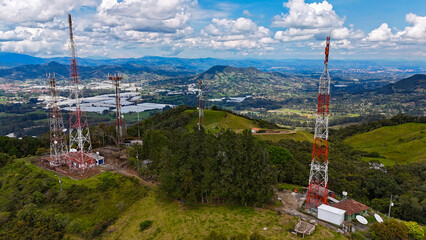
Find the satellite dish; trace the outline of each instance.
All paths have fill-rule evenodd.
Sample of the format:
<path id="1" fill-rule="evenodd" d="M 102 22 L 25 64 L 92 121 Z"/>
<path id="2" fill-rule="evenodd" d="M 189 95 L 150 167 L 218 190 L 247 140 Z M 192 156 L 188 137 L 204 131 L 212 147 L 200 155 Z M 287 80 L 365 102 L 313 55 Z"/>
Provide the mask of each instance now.
<path id="1" fill-rule="evenodd" d="M 374 216 L 377 222 L 382 223 L 383 223 L 383 220 L 381 216 L 377 214 L 374 214 Z"/>
<path id="2" fill-rule="evenodd" d="M 61 131 L 65 132 L 67 131 L 67 130 L 66 128 Z"/>
<path id="3" fill-rule="evenodd" d="M 70 152 L 77 152 L 77 149 L 73 148 L 72 149 L 71 147 Z"/>
<path id="4" fill-rule="evenodd" d="M 55 140 L 54 143 L 55 144 L 59 143 Z"/>
<path id="5" fill-rule="evenodd" d="M 367 219 L 362 216 L 358 215 L 357 214 L 356 218 L 358 221 L 359 222 L 362 224 L 367 225 L 368 223 Z"/>

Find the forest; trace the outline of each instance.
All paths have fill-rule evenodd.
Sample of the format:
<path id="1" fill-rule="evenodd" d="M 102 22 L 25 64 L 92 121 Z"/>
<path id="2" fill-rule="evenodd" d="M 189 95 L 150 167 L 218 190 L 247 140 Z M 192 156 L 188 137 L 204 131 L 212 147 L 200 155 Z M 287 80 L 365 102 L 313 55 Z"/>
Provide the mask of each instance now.
<path id="1" fill-rule="evenodd" d="M 270 203 L 273 196 L 273 190 L 277 183 L 288 183 L 303 186 L 307 185 L 312 147 L 312 143 L 305 141 L 282 140 L 278 142 L 261 141 L 247 131 L 238 134 L 230 130 L 201 130 L 189 128 L 188 124 L 193 116 L 195 111 L 187 111 L 190 107 L 182 106 L 155 115 L 143 121 L 139 129 L 144 141 L 143 147 L 130 147 L 129 164 L 138 169 L 142 178 L 155 180 L 159 183 L 158 190 L 161 195 L 190 204 L 204 203 L 261 207 Z M 80 182 L 66 182 L 62 193 L 58 187 L 57 178 L 53 173 L 46 173 L 28 162 L 29 156 L 39 155 L 47 151 L 48 143 L 46 134 L 39 138 L 25 137 L 21 139 L 0 137 L 0 239 L 11 239 L 18 235 L 25 239 L 59 239 L 70 233 L 90 239 L 100 235 L 109 225 L 113 223 L 118 215 L 139 198 L 144 196 L 146 190 L 140 187 L 135 179 L 107 172 Z M 425 123 L 425 118 L 400 115 L 389 119 L 351 126 L 330 132 L 329 167 L 329 188 L 338 195 L 343 191 L 347 191 L 349 196 L 385 214 L 388 209 L 390 194 L 395 204 L 390 215 L 408 221 L 415 221 L 425 225 L 426 214 L 425 163 L 421 162 L 383 167 L 378 169 L 371 168 L 370 163 L 361 161 L 361 157 L 375 154 L 356 150 L 341 141 L 357 133 L 367 132 L 380 127 L 412 122 Z M 95 147 L 114 144 L 114 125 L 100 125 L 91 128 Z M 132 125 L 127 130 L 127 134 L 130 139 L 138 136 L 137 125 Z M 45 228 L 44 226 L 53 224 L 56 228 Z M 105 200 L 106 204 L 96 204 Z M 135 158 L 137 153 L 141 162 Z"/>
<path id="2" fill-rule="evenodd" d="M 170 197 L 185 199 L 186 201 L 209 202 L 229 201 L 241 204 L 266 204 L 269 199 L 254 195 L 244 189 L 258 187 L 259 193 L 268 194 L 274 182 L 282 182 L 306 186 L 309 176 L 309 166 L 311 158 L 312 143 L 305 141 L 282 140 L 278 142 L 264 142 L 256 139 L 248 132 L 237 134 L 227 131 L 209 134 L 204 131 L 191 131 L 186 128 L 191 116 L 185 111 L 189 107 L 179 107 L 161 114 L 157 114 L 142 124 L 144 145 L 141 149 L 133 149 L 130 160 L 136 168 L 135 153 L 141 154 L 144 159 L 148 159 L 153 162 L 140 170 L 145 177 L 158 178 L 162 191 Z M 380 169 L 372 169 L 369 162 L 360 161 L 362 156 L 370 156 L 375 154 L 356 150 L 341 141 L 346 138 L 355 134 L 370 131 L 380 127 L 413 122 L 425 123 L 426 118 L 398 115 L 392 118 L 348 127 L 330 132 L 329 159 L 329 188 L 338 195 L 343 191 L 347 191 L 351 197 L 383 213 L 387 212 L 390 196 L 393 195 L 395 206 L 392 211 L 392 216 L 425 224 L 426 218 L 426 192 L 424 188 L 426 181 L 426 164 L 422 162 L 391 166 Z M 249 159 L 254 165 L 244 161 L 244 158 Z M 133 130 L 130 135 L 137 133 L 133 127 L 129 127 Z M 238 196 L 232 197 L 233 192 L 239 192 Z M 224 176 L 220 181 L 214 176 Z M 257 180 L 251 183 L 253 175 Z M 267 174 L 262 170 L 268 169 Z"/>

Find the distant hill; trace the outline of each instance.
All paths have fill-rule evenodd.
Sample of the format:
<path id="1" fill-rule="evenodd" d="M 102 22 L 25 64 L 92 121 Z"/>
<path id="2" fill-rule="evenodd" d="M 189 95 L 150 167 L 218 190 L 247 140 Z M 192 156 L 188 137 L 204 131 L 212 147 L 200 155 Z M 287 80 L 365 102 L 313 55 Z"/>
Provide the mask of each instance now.
<path id="1" fill-rule="evenodd" d="M 48 60 L 47 59 L 39 58 L 23 54 L 12 53 L 6 52 L 0 52 L 0 66 L 11 67 L 20 66 L 18 65 L 35 64 L 42 64 L 48 62 Z"/>
<path id="2" fill-rule="evenodd" d="M 255 96 L 270 96 L 275 93 L 281 93 L 279 94 L 293 92 L 305 86 L 304 90 L 308 89 L 305 84 L 313 83 L 305 79 L 303 82 L 301 78 L 276 72 L 265 72 L 253 67 L 241 68 L 230 66 L 217 65 L 189 80 L 191 82 L 195 83 L 202 79 L 206 90 L 209 94 L 217 97 L 228 96 L 257 95 Z"/>
<path id="3" fill-rule="evenodd" d="M 121 73 L 130 75 L 151 74 L 160 75 L 164 77 L 174 77 L 182 75 L 193 75 L 194 72 L 183 69 L 178 69 L 170 67 L 159 67 L 153 68 L 135 64 L 127 63 L 122 65 L 112 65 L 90 66 L 79 66 L 79 71 L 82 79 L 88 79 L 92 78 L 103 79 L 109 74 Z M 4 81 L 13 80 L 37 79 L 42 78 L 48 73 L 55 73 L 58 79 L 67 79 L 69 75 L 69 65 L 52 61 L 44 64 L 36 64 L 22 65 L 10 68 L 0 69 L 0 78 L 4 78 Z"/>
<path id="4" fill-rule="evenodd" d="M 165 66 L 192 71 L 199 73 L 208 69 L 216 65 L 225 65 L 237 67 L 254 67 L 266 71 L 276 71 L 290 73 L 313 73 L 317 74 L 323 70 L 323 59 L 235 59 L 197 58 L 162 57 L 158 56 L 145 56 L 138 58 L 98 58 L 94 57 L 78 58 L 78 62 L 82 66 L 121 65 L 126 64 L 135 64 L 150 67 L 154 67 Z M 337 71 L 356 68 L 374 71 L 384 71 L 395 68 L 404 69 L 411 69 L 412 71 L 422 73 L 426 67 L 426 61 L 394 61 L 372 60 L 338 60 L 330 59 L 330 66 Z M 67 65 L 69 61 L 69 56 L 50 58 L 42 58 L 21 54 L 4 52 L 0 52 L 0 67 L 13 67 L 21 65 L 36 64 L 42 64 L 54 61 Z"/>
<path id="5" fill-rule="evenodd" d="M 400 80 L 399 81 L 394 83 L 388 84 L 380 88 L 375 91 L 377 93 L 385 94 L 402 93 L 406 93 L 408 94 L 416 92 L 418 93 L 425 92 L 426 95 L 426 75 L 424 74 L 417 74 L 410 77 Z"/>

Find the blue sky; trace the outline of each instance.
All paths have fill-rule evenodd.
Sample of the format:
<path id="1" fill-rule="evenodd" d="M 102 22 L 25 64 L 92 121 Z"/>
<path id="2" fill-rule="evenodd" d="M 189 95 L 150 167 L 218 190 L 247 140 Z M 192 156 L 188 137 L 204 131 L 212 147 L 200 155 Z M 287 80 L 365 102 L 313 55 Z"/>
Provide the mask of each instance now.
<path id="1" fill-rule="evenodd" d="M 68 55 L 67 13 L 71 12 L 73 16 L 78 55 L 84 57 L 102 57 L 106 58 L 156 56 L 167 56 L 192 58 L 207 57 L 225 58 L 302 59 L 322 59 L 325 35 L 332 33 L 331 57 L 338 59 L 426 59 L 426 0 L 330 0 L 326 1 L 300 0 L 270 1 L 252 0 L 217 1 L 209 0 L 42 0 L 37 1 L 27 0 L 0 0 L 0 51 L 21 53 L 44 57 Z"/>

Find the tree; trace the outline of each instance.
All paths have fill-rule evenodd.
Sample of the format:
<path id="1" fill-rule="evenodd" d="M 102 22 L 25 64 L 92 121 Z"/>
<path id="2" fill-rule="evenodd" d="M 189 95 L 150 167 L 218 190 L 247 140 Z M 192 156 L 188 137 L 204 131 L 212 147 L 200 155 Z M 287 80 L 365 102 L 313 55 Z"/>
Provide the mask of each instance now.
<path id="1" fill-rule="evenodd" d="M 394 219 L 389 220 L 391 221 L 385 221 L 384 223 L 380 223 L 376 222 L 372 225 L 370 229 L 371 239 L 376 240 L 380 240 L 384 239 L 391 240 L 404 240 L 408 238 L 408 229 L 406 225 L 405 224 Z"/>
<path id="2" fill-rule="evenodd" d="M 405 226 L 406 225 L 408 229 L 408 233 L 410 238 L 416 240 L 423 240 L 425 235 L 423 227 L 422 227 L 416 222 L 411 221 L 409 222 L 405 222 Z"/>

